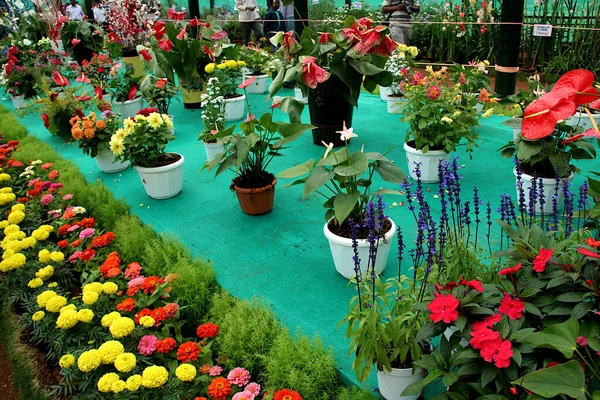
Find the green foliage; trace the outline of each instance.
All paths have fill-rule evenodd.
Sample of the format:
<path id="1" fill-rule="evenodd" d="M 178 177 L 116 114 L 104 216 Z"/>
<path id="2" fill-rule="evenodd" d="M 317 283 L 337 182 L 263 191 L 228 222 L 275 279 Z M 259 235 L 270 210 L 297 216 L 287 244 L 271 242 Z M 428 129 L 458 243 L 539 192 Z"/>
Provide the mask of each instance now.
<path id="1" fill-rule="evenodd" d="M 356 387 L 350 388 L 342 388 L 338 395 L 337 400 L 371 400 L 375 399 L 371 392 L 365 389 L 361 389 Z"/>
<path id="2" fill-rule="evenodd" d="M 297 338 L 292 338 L 287 330 L 283 330 L 277 337 L 271 350 L 266 370 L 267 380 L 267 387 L 287 387 L 300 392 L 304 400 L 327 400 L 333 397 L 338 384 L 336 364 L 331 351 L 326 349 L 318 336 L 313 340 L 306 336 L 299 334 Z"/>
<path id="3" fill-rule="evenodd" d="M 146 252 L 146 244 L 159 237 L 153 230 L 151 226 L 143 224 L 137 216 L 129 215 L 126 214 L 119 217 L 116 221 L 112 229 L 116 236 L 115 244 L 122 260 L 126 263 L 136 262 L 142 259 Z"/>

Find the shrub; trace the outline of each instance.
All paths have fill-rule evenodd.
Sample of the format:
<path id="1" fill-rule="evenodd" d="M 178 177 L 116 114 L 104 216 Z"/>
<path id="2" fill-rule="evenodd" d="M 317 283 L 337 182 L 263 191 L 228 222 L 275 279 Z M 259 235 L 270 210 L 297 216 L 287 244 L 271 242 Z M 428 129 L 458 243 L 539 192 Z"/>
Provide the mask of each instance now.
<path id="1" fill-rule="evenodd" d="M 343 388 L 338 395 L 337 400 L 372 400 L 376 398 L 366 389 L 361 389 L 357 387 L 351 388 Z"/>

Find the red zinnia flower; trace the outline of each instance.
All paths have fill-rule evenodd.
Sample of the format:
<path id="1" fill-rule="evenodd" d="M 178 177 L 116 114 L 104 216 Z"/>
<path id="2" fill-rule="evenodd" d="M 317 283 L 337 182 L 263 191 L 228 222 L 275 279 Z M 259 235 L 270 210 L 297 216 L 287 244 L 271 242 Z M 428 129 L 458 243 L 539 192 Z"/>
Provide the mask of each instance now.
<path id="1" fill-rule="evenodd" d="M 116 307 L 118 311 L 124 311 L 129 312 L 133 311 L 136 307 L 136 303 L 135 299 L 131 298 L 127 298 L 117 305 Z"/>
<path id="2" fill-rule="evenodd" d="M 520 263 L 519 263 L 513 267 L 507 268 L 505 268 L 500 271 L 499 270 L 499 275 L 504 276 L 513 274 L 520 269 L 521 269 L 522 264 Z"/>
<path id="3" fill-rule="evenodd" d="M 186 363 L 190 361 L 194 361 L 199 357 L 200 349 L 198 343 L 194 342 L 187 342 L 180 345 L 177 351 L 177 359 L 183 363 Z"/>
<path id="4" fill-rule="evenodd" d="M 92 217 L 88 217 L 90 218 L 84 218 L 76 224 L 86 228 L 91 228 L 95 226 L 95 219 Z"/>
<path id="5" fill-rule="evenodd" d="M 95 250 L 91 249 L 93 248 L 88 248 L 84 250 L 81 257 L 82 260 L 87 262 L 88 261 L 95 257 Z"/>
<path id="6" fill-rule="evenodd" d="M 549 260 L 552 256 L 553 251 L 552 249 L 548 249 L 542 248 L 539 253 L 535 258 L 533 261 L 533 271 L 540 273 L 544 272 L 546 269 L 547 264 Z"/>
<path id="7" fill-rule="evenodd" d="M 139 322 L 142 317 L 147 316 L 151 316 L 152 312 L 153 311 L 147 308 L 145 308 L 136 313 L 134 319 L 135 323 L 139 325 Z"/>
<path id="8" fill-rule="evenodd" d="M 212 338 L 216 337 L 219 332 L 219 328 L 217 324 L 211 323 L 206 323 L 199 326 L 198 327 L 196 333 L 198 337 L 203 339 L 206 338 Z"/>
<path id="9" fill-rule="evenodd" d="M 498 309 L 498 313 L 499 312 L 506 315 L 512 320 L 516 320 L 521 318 L 523 314 L 524 307 L 524 303 L 520 300 L 516 298 L 512 298 L 506 291 Z"/>
<path id="10" fill-rule="evenodd" d="M 158 307 L 151 312 L 150 316 L 154 319 L 156 323 L 155 326 L 166 319 L 167 317 L 165 312 L 163 308 L 162 307 Z"/>
<path id="11" fill-rule="evenodd" d="M 105 279 L 118 276 L 121 272 L 120 267 L 120 259 L 117 252 L 111 252 L 107 257 L 103 264 L 100 268 L 100 272 Z"/>
<path id="12" fill-rule="evenodd" d="M 170 352 L 176 348 L 177 344 L 176 345 L 176 340 L 172 338 L 164 338 L 166 339 L 159 340 L 156 344 L 156 351 L 160 353 L 166 354 Z"/>
<path id="13" fill-rule="evenodd" d="M 485 361 L 489 362 L 493 361 L 495 366 L 498 368 L 507 368 L 510 364 L 510 360 L 513 354 L 512 343 L 508 340 L 503 341 L 499 337 L 498 339 L 484 342 L 480 354 Z"/>
<path id="14" fill-rule="evenodd" d="M 115 238 L 116 237 L 114 233 L 112 232 L 108 232 L 96 237 L 92 240 L 92 244 L 91 244 L 93 248 L 99 248 L 108 246 Z"/>
<path id="15" fill-rule="evenodd" d="M 274 394 L 273 400 L 302 400 L 302 398 L 298 392 L 297 391 L 293 391 L 289 389 L 284 389 L 276 392 Z"/>
<path id="16" fill-rule="evenodd" d="M 229 395 L 231 394 L 232 390 L 232 386 L 230 382 L 225 378 L 221 377 L 217 377 L 209 384 L 208 389 L 208 393 L 211 398 L 215 400 L 226 400 Z"/>
<path id="17" fill-rule="evenodd" d="M 62 240 L 57 243 L 57 244 L 59 247 L 59 248 L 63 249 L 69 245 L 68 240 Z"/>
<path id="18" fill-rule="evenodd" d="M 430 318 L 433 322 L 437 322 L 442 321 L 447 324 L 455 321 L 458 317 L 458 313 L 456 309 L 460 304 L 459 300 L 455 298 L 451 293 L 447 295 L 439 295 L 428 305 L 428 309 L 431 311 Z"/>
<path id="19" fill-rule="evenodd" d="M 155 276 L 150 276 L 146 278 L 145 278 L 141 285 L 141 288 L 146 295 L 149 291 L 152 295 L 156 289 L 158 287 L 156 286 L 164 283 L 163 279 L 159 277 Z"/>

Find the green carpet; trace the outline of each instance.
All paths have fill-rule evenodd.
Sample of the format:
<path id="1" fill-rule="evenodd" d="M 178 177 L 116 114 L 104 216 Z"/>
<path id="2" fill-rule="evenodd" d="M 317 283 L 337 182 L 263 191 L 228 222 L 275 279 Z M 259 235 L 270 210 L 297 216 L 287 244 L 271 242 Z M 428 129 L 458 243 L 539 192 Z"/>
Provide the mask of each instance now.
<path id="1" fill-rule="evenodd" d="M 273 212 L 260 217 L 253 217 L 243 214 L 229 185 L 234 174 L 225 173 L 215 180 L 212 174 L 200 170 L 205 161 L 204 145 L 196 140 L 202 126 L 199 110 L 184 110 L 182 102 L 175 102 L 171 110 L 174 115 L 177 140 L 169 144 L 168 150 L 182 153 L 185 158 L 183 192 L 173 199 L 158 201 L 147 197 L 135 169 L 107 176 L 99 170 L 94 160 L 85 156 L 77 147 L 49 134 L 39 118 L 27 117 L 22 120 L 31 133 L 77 164 L 90 181 L 103 181 L 117 197 L 126 200 L 133 212 L 159 232 L 172 232 L 197 255 L 213 261 L 219 283 L 233 295 L 243 298 L 262 297 L 266 299 L 282 322 L 293 330 L 299 326 L 304 334 L 318 334 L 325 344 L 332 347 L 342 375 L 348 382 L 355 382 L 351 358 L 347 357 L 348 343 L 344 336 L 344 329 L 335 329 L 345 315 L 349 300 L 355 293 L 346 280 L 335 271 L 327 242 L 323 235 L 324 213 L 323 200 L 315 195 L 302 202 L 300 186 L 283 189 L 284 182 L 279 180 Z M 513 137 L 510 130 L 499 125 L 503 118 L 494 116 L 481 122 L 481 147 L 474 152 L 471 158 L 461 150 L 458 154 L 462 165 L 463 186 L 468 194 L 474 185 L 478 186 L 483 201 L 491 201 L 494 209 L 498 206 L 500 193 L 508 193 L 514 196 L 515 184 L 511 161 L 500 156 L 497 149 Z M 405 154 L 402 147 L 407 125 L 399 121 L 400 117 L 386 113 L 386 105 L 375 96 L 362 93 L 354 119 L 354 130 L 359 137 L 352 140 L 351 148 L 382 152 L 394 148 L 388 155 L 406 172 Z M 271 172 L 276 174 L 286 168 L 323 155 L 323 149 L 312 144 L 310 131 L 294 143 L 285 156 L 274 161 Z M 415 238 L 415 223 L 405 205 L 388 209 L 389 216 L 402 227 L 406 240 Z M 263 95 L 250 95 L 253 113 L 258 116 L 270 108 Z M 392 250 L 385 274 L 387 278 L 397 272 L 397 261 Z M 427 197 L 432 201 L 437 185 L 425 185 Z M 374 373 L 364 386 L 372 388 L 377 385 Z M 401 197 L 387 197 L 385 202 L 404 201 Z M 574 184 L 578 185 L 585 179 L 583 174 L 576 177 Z M 582 163 L 582 167 L 590 168 L 598 164 L 592 162 Z M 285 115 L 277 110 L 275 119 L 283 120 Z M 303 111 L 303 119 L 308 122 L 308 110 Z M 385 185 L 376 181 L 374 189 Z M 406 261 L 402 270 L 407 271 L 409 267 Z M 11 108 L 10 101 L 5 100 L 4 105 Z"/>

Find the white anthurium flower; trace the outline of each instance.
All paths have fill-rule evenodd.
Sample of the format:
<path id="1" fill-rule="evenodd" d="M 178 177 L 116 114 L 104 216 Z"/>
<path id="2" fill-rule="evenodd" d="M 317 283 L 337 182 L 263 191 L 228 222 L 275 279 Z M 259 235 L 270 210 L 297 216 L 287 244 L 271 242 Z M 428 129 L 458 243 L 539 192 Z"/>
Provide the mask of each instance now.
<path id="1" fill-rule="evenodd" d="M 31 40 L 27 39 L 23 39 L 23 45 L 28 46 L 30 46 L 32 44 Z"/>
<path id="2" fill-rule="evenodd" d="M 327 149 L 323 157 L 324 158 L 326 158 L 331 150 L 334 148 L 333 143 L 326 144 L 323 140 L 322 143 L 326 148 Z"/>
<path id="3" fill-rule="evenodd" d="M 346 141 L 354 137 L 358 137 L 359 136 L 354 133 L 353 132 L 353 128 L 347 128 L 346 125 L 345 120 L 343 123 L 343 130 L 341 131 L 336 131 L 336 133 L 340 133 L 340 140 Z"/>

